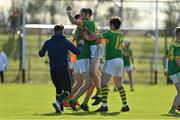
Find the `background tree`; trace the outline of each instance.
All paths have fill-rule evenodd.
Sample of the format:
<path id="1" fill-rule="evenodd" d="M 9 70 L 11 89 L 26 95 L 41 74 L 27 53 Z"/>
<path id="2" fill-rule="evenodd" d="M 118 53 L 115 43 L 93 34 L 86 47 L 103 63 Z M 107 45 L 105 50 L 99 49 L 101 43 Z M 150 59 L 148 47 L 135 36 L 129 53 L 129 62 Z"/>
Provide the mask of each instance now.
<path id="1" fill-rule="evenodd" d="M 37 24 L 42 22 L 43 21 L 44 21 L 44 19 L 42 20 L 43 19 L 38 18 L 38 15 L 42 13 L 44 8 L 42 8 L 46 5 L 46 1 L 48 0 L 30 0 L 28 3 L 27 14 L 30 15 L 29 19 L 29 23 L 36 23 Z"/>
<path id="2" fill-rule="evenodd" d="M 165 29 L 167 32 L 168 36 L 173 36 L 173 34 L 174 28 L 180 24 L 180 2 L 177 0 L 174 1 L 176 2 L 168 2 L 167 5 L 166 9 L 165 9 L 162 11 L 166 14 L 166 18 L 164 22 L 165 24 Z"/>
<path id="3" fill-rule="evenodd" d="M 49 8 L 50 16 L 52 25 L 53 24 L 55 23 L 55 18 L 54 17 L 56 13 L 56 10 L 55 5 L 53 1 L 51 1 Z"/>

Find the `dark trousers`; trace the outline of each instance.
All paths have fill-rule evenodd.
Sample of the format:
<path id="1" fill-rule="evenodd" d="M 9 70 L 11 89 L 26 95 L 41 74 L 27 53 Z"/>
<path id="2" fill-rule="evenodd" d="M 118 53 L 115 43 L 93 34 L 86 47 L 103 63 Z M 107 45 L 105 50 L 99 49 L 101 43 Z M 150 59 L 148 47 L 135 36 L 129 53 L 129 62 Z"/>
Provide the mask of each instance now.
<path id="1" fill-rule="evenodd" d="M 4 75 L 3 71 L 0 71 L 1 83 L 4 83 Z"/>
<path id="2" fill-rule="evenodd" d="M 61 103 L 62 101 L 62 100 L 68 96 L 71 92 L 71 78 L 70 74 L 69 69 L 68 67 L 58 67 L 60 68 L 55 68 L 51 69 L 50 74 L 51 72 L 51 78 L 54 85 L 56 89 L 56 94 L 60 94 L 59 98 L 58 99 Z"/>

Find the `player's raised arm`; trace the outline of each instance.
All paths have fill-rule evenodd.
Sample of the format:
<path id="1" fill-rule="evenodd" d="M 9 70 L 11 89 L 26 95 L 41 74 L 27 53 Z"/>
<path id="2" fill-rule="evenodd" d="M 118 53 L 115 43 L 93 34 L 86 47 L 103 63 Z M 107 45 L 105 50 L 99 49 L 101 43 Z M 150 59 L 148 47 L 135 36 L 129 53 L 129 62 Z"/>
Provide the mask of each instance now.
<path id="1" fill-rule="evenodd" d="M 72 15 L 71 12 L 72 9 L 71 6 L 67 6 L 66 8 L 66 12 L 68 16 L 70 22 L 73 24 L 80 26 L 81 25 L 81 21 L 76 20 Z"/>

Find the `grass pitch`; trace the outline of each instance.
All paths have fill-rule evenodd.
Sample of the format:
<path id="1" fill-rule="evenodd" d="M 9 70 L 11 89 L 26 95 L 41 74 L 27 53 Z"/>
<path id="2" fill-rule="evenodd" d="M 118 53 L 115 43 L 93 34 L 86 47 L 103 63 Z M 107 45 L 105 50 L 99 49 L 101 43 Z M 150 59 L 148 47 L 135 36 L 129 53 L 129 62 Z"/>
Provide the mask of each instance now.
<path id="1" fill-rule="evenodd" d="M 54 120 L 58 119 L 69 120 L 77 119 L 88 120 L 97 120 L 102 119 L 106 120 L 115 119 L 113 120 L 122 119 L 179 119 L 180 115 L 174 115 L 176 116 L 168 115 L 167 113 L 171 105 L 173 98 L 175 95 L 175 87 L 172 85 L 135 85 L 135 92 L 129 92 L 129 86 L 125 85 L 127 93 L 127 97 L 130 108 L 130 112 L 124 113 L 120 112 L 121 104 L 121 100 L 119 96 L 118 92 L 112 92 L 113 86 L 109 86 L 111 90 L 109 94 L 108 103 L 109 111 L 106 113 L 100 113 L 92 112 L 100 106 L 91 106 L 92 100 L 89 101 L 90 112 L 85 112 L 81 110 L 75 112 L 68 108 L 65 108 L 65 112 L 61 114 L 54 114 L 54 110 L 52 106 L 52 102 L 54 102 L 55 95 L 54 97 L 55 92 L 54 88 L 52 84 L 6 84 L 2 85 L 1 83 L 0 88 L 0 120 L 10 120 L 19 119 L 23 120 L 27 119 L 48 120 Z M 81 102 L 84 96 L 79 100 Z"/>

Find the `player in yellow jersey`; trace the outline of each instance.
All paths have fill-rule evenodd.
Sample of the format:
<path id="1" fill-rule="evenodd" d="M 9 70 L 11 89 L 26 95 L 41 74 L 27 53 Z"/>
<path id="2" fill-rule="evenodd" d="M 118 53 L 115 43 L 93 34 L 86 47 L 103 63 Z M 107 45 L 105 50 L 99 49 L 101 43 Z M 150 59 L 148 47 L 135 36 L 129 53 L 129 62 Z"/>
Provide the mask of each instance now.
<path id="1" fill-rule="evenodd" d="M 168 76 L 172 81 L 175 85 L 177 93 L 177 94 L 174 99 L 173 103 L 170 110 L 169 111 L 170 114 L 176 114 L 176 109 L 180 109 L 178 108 L 180 104 L 180 27 L 177 27 L 175 30 L 176 36 L 176 40 L 172 43 L 170 44 L 167 55 L 166 54 L 163 58 L 163 67 L 166 68 L 166 61 L 168 58 L 168 68 L 167 66 L 168 72 Z"/>
<path id="2" fill-rule="evenodd" d="M 122 50 L 123 46 L 124 35 L 119 29 L 121 25 L 121 21 L 120 18 L 116 17 L 112 17 L 109 22 L 110 30 L 106 31 L 108 32 L 103 33 L 100 35 L 96 35 L 92 36 L 97 38 L 96 39 L 102 38 L 106 39 L 105 58 L 105 62 L 103 68 L 101 80 L 101 84 L 102 100 L 102 104 L 100 108 L 95 111 L 98 112 L 107 112 L 108 110 L 107 101 L 109 89 L 108 91 L 108 84 L 111 78 L 113 77 L 116 80 L 115 85 L 118 90 L 121 97 L 122 103 L 123 104 L 121 110 L 123 112 L 129 111 L 130 110 L 126 99 L 126 93 L 123 87 L 122 83 L 122 79 L 123 71 L 124 67 Z"/>

